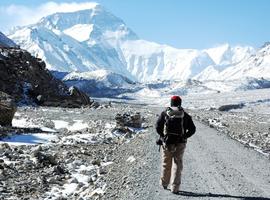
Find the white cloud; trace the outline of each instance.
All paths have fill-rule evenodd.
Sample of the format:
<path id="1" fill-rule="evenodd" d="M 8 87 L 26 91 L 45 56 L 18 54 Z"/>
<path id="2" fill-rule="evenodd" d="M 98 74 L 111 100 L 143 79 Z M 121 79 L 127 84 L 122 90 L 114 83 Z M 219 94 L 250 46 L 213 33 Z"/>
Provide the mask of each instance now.
<path id="1" fill-rule="evenodd" d="M 29 7 L 22 5 L 15 5 L 15 4 L 7 6 L 0 6 L 0 27 L 1 27 L 0 31 L 6 32 L 15 26 L 21 26 L 30 24 L 35 23 L 43 17 L 57 12 L 72 12 L 85 9 L 89 9 L 94 7 L 98 4 L 93 2 L 75 3 L 63 3 L 47 2 L 47 3 L 39 5 L 36 7 Z"/>

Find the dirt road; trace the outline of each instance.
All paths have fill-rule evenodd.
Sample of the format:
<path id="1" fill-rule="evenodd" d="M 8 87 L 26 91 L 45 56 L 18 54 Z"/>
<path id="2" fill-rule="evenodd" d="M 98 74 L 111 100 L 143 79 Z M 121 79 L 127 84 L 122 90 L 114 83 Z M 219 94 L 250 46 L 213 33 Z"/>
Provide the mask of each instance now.
<path id="1" fill-rule="evenodd" d="M 204 199 L 250 199 L 248 200 L 270 199 L 270 159 L 253 150 L 246 147 L 225 135 L 198 122 L 195 122 L 197 127 L 197 132 L 193 137 L 189 139 L 184 158 L 184 166 L 181 191 L 178 195 L 172 194 L 169 190 L 165 190 L 159 186 L 160 166 L 160 156 L 155 141 L 158 138 L 152 126 L 147 133 L 139 136 L 131 142 L 125 145 L 120 146 L 115 152 L 114 157 L 114 162 L 108 174 L 108 189 L 103 199 L 156 199 Z M 156 118 L 154 114 L 149 120 L 153 125 Z M 134 157 L 133 162 L 130 162 L 130 157 Z M 158 113 L 157 109 L 154 113 Z"/>

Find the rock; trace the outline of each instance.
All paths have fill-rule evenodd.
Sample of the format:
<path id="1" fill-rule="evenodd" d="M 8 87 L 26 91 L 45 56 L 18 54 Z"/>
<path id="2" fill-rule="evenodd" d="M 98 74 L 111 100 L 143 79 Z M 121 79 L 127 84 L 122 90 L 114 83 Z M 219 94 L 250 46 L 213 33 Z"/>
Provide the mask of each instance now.
<path id="1" fill-rule="evenodd" d="M 142 127 L 142 121 L 143 121 L 141 116 L 140 113 L 130 114 L 131 113 L 126 113 L 122 114 L 122 115 L 118 113 L 115 117 L 116 122 L 116 126 L 114 130 L 112 131 L 119 130 L 117 131 L 121 132 L 125 134 L 128 133 L 127 136 L 127 137 L 131 137 L 132 131 L 127 127 L 140 128 Z"/>
<path id="2" fill-rule="evenodd" d="M 45 121 L 45 123 L 43 123 L 43 127 L 44 126 L 48 128 L 54 129 L 55 127 L 55 126 L 54 122 L 50 120 L 51 121 Z"/>
<path id="3" fill-rule="evenodd" d="M 46 154 L 42 152 L 40 151 L 42 150 L 37 149 L 37 150 L 33 152 L 33 155 L 38 159 L 36 160 L 40 163 L 42 163 L 46 166 L 47 165 L 57 165 L 56 156 L 57 155 Z"/>
<path id="4" fill-rule="evenodd" d="M 76 190 L 80 190 L 84 185 L 84 183 L 80 182 L 79 182 L 77 186 Z"/>
<path id="5" fill-rule="evenodd" d="M 129 119 L 128 126 L 130 126 L 136 128 L 141 128 L 142 126 L 142 119 L 140 113 L 135 113 L 135 114 L 130 116 L 130 121 Z"/>
<path id="6" fill-rule="evenodd" d="M 92 159 L 91 164 L 99 166 L 101 165 L 101 161 L 97 159 L 94 160 L 93 161 Z"/>
<path id="7" fill-rule="evenodd" d="M 82 162 L 79 160 L 74 160 L 72 164 L 75 168 L 76 167 L 82 165 Z"/>
<path id="8" fill-rule="evenodd" d="M 47 182 L 51 184 L 58 184 L 58 179 L 57 181 L 55 177 L 51 177 L 47 179 Z"/>
<path id="9" fill-rule="evenodd" d="M 91 182 L 95 182 L 97 179 L 97 174 L 95 174 L 90 177 L 91 179 L 90 183 Z"/>
<path id="10" fill-rule="evenodd" d="M 12 126 L 12 120 L 16 111 L 17 108 L 15 102 L 11 96 L 5 93 L 0 91 L 0 114 L 1 112 L 0 119 L 0 125 L 3 126 Z"/>
<path id="11" fill-rule="evenodd" d="M 95 101 L 95 102 L 92 103 L 91 106 L 92 107 L 96 109 L 96 108 L 100 107 L 100 103 L 99 103 Z"/>
<path id="12" fill-rule="evenodd" d="M 78 180 L 76 178 L 72 178 L 70 182 L 71 183 L 78 183 Z"/>
<path id="13" fill-rule="evenodd" d="M 65 174 L 66 172 L 66 171 L 62 166 L 58 165 L 53 168 L 53 172 L 58 175 Z M 55 159 L 54 162 L 55 164 Z"/>
<path id="14" fill-rule="evenodd" d="M 124 138 L 128 139 L 132 138 L 132 132 L 131 131 L 127 131 L 124 136 Z"/>
<path id="15" fill-rule="evenodd" d="M 36 147 L 34 150 L 33 148 L 32 155 L 32 156 L 37 157 L 42 150 L 42 148 L 43 147 L 40 146 Z"/>
<path id="16" fill-rule="evenodd" d="M 244 107 L 244 104 L 242 103 L 238 104 L 230 104 L 221 106 L 217 109 L 220 111 L 228 111 L 234 109 L 240 109 Z"/>
<path id="17" fill-rule="evenodd" d="M 88 95 L 81 91 L 76 87 L 75 86 L 71 86 L 69 89 L 69 92 L 71 96 L 79 99 L 83 105 L 90 105 L 91 103 L 90 99 Z"/>
<path id="18" fill-rule="evenodd" d="M 45 100 L 43 96 L 44 95 L 38 95 L 36 98 L 36 100 L 37 104 L 42 105 L 43 104 Z"/>
<path id="19" fill-rule="evenodd" d="M 7 143 L 2 143 L 1 145 L 0 143 L 0 148 L 1 150 L 5 150 L 9 149 L 10 151 L 11 148 L 9 144 Z"/>
<path id="20" fill-rule="evenodd" d="M 97 169 L 97 172 L 98 176 L 102 175 L 107 173 L 105 169 L 101 167 Z"/>
<path id="21" fill-rule="evenodd" d="M 56 157 L 55 155 L 47 154 L 45 157 L 45 159 L 50 163 L 48 164 L 55 165 L 57 164 Z M 58 169 L 58 172 L 59 170 L 62 171 L 61 167 L 60 167 L 56 169 Z"/>

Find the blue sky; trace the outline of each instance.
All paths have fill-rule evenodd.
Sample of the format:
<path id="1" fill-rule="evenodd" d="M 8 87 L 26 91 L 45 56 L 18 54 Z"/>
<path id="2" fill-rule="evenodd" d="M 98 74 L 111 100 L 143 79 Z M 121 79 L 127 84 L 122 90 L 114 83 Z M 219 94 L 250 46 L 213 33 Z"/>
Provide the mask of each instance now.
<path id="1" fill-rule="evenodd" d="M 128 26 L 132 29 L 143 39 L 173 46 L 179 48 L 195 48 L 199 49 L 212 47 L 220 44 L 227 43 L 234 45 L 240 44 L 243 45 L 251 45 L 257 47 L 261 47 L 265 41 L 270 41 L 270 0 L 95 0 L 114 14 L 124 20 Z M 4 11 L 11 7 L 11 3 L 16 6 L 20 5 L 24 6 L 20 9 L 26 12 L 21 15 L 31 15 L 30 9 L 34 10 L 38 7 L 50 1 L 39 0 L 1 0 L 0 9 L 0 30 L 5 31 L 12 26 L 22 22 L 16 18 L 24 18 L 19 15 L 10 14 L 7 16 Z M 65 1 L 53 1 L 57 3 L 66 2 L 75 2 L 79 3 L 88 1 L 63 0 Z"/>

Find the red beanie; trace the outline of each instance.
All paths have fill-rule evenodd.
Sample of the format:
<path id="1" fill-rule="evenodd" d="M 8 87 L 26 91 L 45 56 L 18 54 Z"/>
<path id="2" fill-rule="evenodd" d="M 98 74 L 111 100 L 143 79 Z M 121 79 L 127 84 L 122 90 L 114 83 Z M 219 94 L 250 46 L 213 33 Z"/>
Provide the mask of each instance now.
<path id="1" fill-rule="evenodd" d="M 171 99 L 171 106 L 176 106 L 174 107 L 181 106 L 181 104 L 182 100 L 180 96 L 172 96 Z"/>

